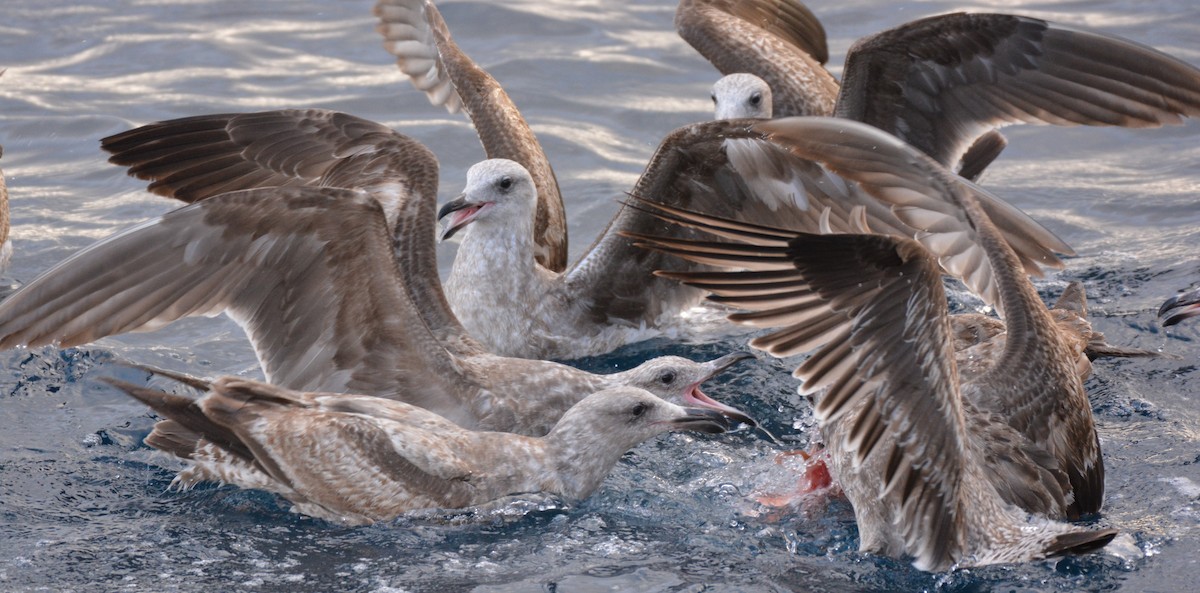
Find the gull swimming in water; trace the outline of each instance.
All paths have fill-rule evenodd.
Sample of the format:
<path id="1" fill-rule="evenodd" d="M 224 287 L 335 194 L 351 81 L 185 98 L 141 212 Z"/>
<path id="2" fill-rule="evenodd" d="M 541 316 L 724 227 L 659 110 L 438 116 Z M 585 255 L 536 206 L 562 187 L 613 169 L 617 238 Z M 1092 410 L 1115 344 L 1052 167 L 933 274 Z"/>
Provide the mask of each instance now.
<path id="1" fill-rule="evenodd" d="M 614 388 L 587 395 L 566 411 L 546 436 L 532 437 L 503 432 L 469 431 L 421 407 L 371 396 L 324 393 L 303 393 L 243 378 L 225 377 L 210 383 L 187 381 L 207 392 L 197 400 L 110 379 L 104 379 L 165 416 L 145 439 L 147 444 L 191 463 L 171 484 L 185 490 L 202 481 L 216 481 L 274 492 L 292 502 L 296 512 L 340 523 L 358 525 L 393 519 L 406 512 L 421 509 L 453 509 L 483 505 L 522 495 L 547 492 L 573 501 L 587 498 L 601 483 L 626 451 L 661 433 L 677 429 L 719 433 L 730 427 L 727 419 L 715 410 L 679 407 L 638 388 Z"/>
<path id="2" fill-rule="evenodd" d="M 228 314 L 247 332 L 269 382 L 292 390 L 355 393 L 400 399 L 436 412 L 465 427 L 540 435 L 551 428 L 564 411 L 586 394 L 618 386 L 635 386 L 683 403 L 715 407 L 748 421 L 744 414 L 713 401 L 700 391 L 699 384 L 747 355 L 736 354 L 702 364 L 674 356 L 656 359 L 623 373 L 597 375 L 553 362 L 505 358 L 489 352 L 465 332 L 446 304 L 437 273 L 433 235 L 438 163 L 423 145 L 384 126 L 342 114 L 313 110 L 187 118 L 170 123 L 192 134 L 167 133 L 166 138 L 203 137 L 200 160 L 189 145 L 138 144 L 163 160 L 145 159 L 142 171 L 187 169 L 183 176 L 164 175 L 161 182 L 191 193 L 201 201 L 123 231 L 71 256 L 0 303 L 0 348 L 47 345 L 71 346 L 130 331 L 149 331 L 186 316 Z M 273 172 L 239 156 L 244 152 L 287 167 Z M 157 133 L 152 125 L 108 142 L 140 142 L 137 135 Z M 218 193 L 241 183 L 267 183 L 278 187 Z M 215 131 L 230 132 L 226 144 L 209 142 Z M 237 138 L 276 140 L 239 145 Z M 293 158 L 275 159 L 280 148 Z"/>
<path id="3" fill-rule="evenodd" d="M 957 177 L 916 149 L 871 126 L 834 118 L 790 118 L 757 125 L 799 156 L 820 161 L 894 208 L 917 230 L 953 219 L 969 222 L 971 239 L 984 248 L 999 289 L 998 309 L 1007 327 L 997 358 L 962 373 L 956 361 L 956 343 L 937 260 L 917 241 L 892 236 L 853 234 L 814 235 L 684 213 L 670 216 L 736 243 L 710 240 L 692 243 L 641 237 L 643 245 L 703 262 L 747 271 L 668 275 L 711 291 L 720 302 L 750 310 L 730 317 L 738 322 L 777 329 L 752 341 L 751 345 L 780 357 L 815 351 L 796 371 L 803 393 L 811 395 L 834 474 L 854 507 L 863 550 L 896 557 L 909 557 L 923 570 L 1028 560 L 1101 547 L 1114 537 L 1115 531 L 1061 523 L 1099 511 L 1103 497 L 1103 461 L 1090 407 L 1080 378 L 1085 338 L 1054 319 L 1039 298 L 1022 265 L 976 199 L 984 190 Z"/>

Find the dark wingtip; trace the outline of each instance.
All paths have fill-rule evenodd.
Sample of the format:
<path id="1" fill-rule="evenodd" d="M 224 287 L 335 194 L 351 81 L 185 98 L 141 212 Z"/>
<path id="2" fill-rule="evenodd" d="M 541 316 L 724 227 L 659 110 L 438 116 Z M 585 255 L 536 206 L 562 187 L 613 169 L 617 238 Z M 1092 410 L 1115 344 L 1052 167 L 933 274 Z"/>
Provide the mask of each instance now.
<path id="1" fill-rule="evenodd" d="M 1058 535 L 1046 549 L 1047 556 L 1077 555 L 1086 554 L 1099 550 L 1111 542 L 1118 533 L 1116 529 L 1109 528 L 1095 531 L 1082 531 Z"/>

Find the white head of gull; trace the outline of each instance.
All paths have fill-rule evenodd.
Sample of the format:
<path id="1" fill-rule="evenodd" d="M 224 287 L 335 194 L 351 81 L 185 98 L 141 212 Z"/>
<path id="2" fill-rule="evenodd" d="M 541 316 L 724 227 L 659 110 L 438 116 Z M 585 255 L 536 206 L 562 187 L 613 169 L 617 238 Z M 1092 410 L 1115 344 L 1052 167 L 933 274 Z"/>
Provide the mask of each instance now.
<path id="1" fill-rule="evenodd" d="M 742 73 L 734 73 L 723 77 L 713 84 L 711 96 L 714 104 L 714 119 L 720 120 L 749 118 L 760 119 L 768 119 L 772 117 L 773 110 L 771 89 L 764 80 L 752 74 Z"/>
<path id="2" fill-rule="evenodd" d="M 714 410 L 679 407 L 638 388 L 617 388 L 590 394 L 571 407 L 544 437 L 529 437 L 500 432 L 468 431 L 423 408 L 371 396 L 297 392 L 246 379 L 225 376 L 210 385 L 187 380 L 208 392 L 197 400 L 110 379 L 105 379 L 168 418 L 159 422 L 145 442 L 191 463 L 172 483 L 183 490 L 207 479 L 275 492 L 292 502 L 297 512 L 345 524 L 365 524 L 393 519 L 405 512 L 420 509 L 453 509 L 503 503 L 507 498 L 546 492 L 572 501 L 586 498 L 597 488 L 625 452 L 648 439 L 672 429 L 720 433 L 728 427 L 728 420 Z"/>

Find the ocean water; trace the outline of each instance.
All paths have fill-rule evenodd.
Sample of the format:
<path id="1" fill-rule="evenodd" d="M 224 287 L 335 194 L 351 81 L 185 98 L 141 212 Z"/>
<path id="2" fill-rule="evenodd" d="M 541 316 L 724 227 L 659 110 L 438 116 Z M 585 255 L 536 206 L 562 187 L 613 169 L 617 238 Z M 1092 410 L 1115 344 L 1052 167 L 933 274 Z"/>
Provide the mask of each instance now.
<path id="1" fill-rule="evenodd" d="M 102 375 L 143 380 L 118 362 L 127 359 L 209 376 L 258 373 L 254 356 L 240 330 L 225 318 L 186 320 L 156 332 L 110 339 L 83 348 L 0 351 L 0 591 L 433 591 L 562 592 L 637 591 L 1196 591 L 1200 586 L 1200 322 L 1163 330 L 1153 315 L 1164 298 L 1200 281 L 1200 124 L 1153 130 L 1012 128 L 1009 148 L 982 182 L 1050 227 L 1078 251 L 1063 270 L 1037 282 L 1048 300 L 1074 279 L 1087 285 L 1093 323 L 1113 344 L 1163 350 L 1177 358 L 1100 362 L 1088 384 L 1107 462 L 1107 498 L 1100 522 L 1123 532 L 1107 551 L 1090 556 L 937 574 L 923 574 L 903 562 L 860 554 L 851 509 L 843 498 L 822 496 L 781 511 L 762 507 L 755 497 L 785 491 L 796 483 L 797 464 L 777 454 L 806 444 L 814 421 L 788 373 L 795 363 L 762 357 L 720 377 L 709 394 L 749 410 L 786 443 L 779 446 L 750 431 L 718 436 L 671 435 L 645 444 L 624 458 L 595 496 L 573 506 L 555 505 L 505 517 L 414 517 L 370 527 L 345 528 L 289 513 L 287 503 L 265 493 L 208 485 L 186 493 L 166 491 L 178 465 L 140 444 L 155 420 L 144 408 L 95 380 Z M 4 0 L 0 16 L 0 142 L 11 194 L 15 255 L 4 282 L 24 282 L 102 236 L 174 208 L 105 160 L 98 139 L 151 121 L 207 113 L 299 107 L 329 107 L 387 124 L 430 145 L 441 161 L 444 198 L 461 190 L 465 169 L 483 156 L 466 118 L 434 108 L 402 78 L 375 34 L 370 0 L 84 0 Z M 460 45 L 502 83 L 542 139 L 566 196 L 574 256 L 600 231 L 664 134 L 679 125 L 708 117 L 714 70 L 672 32 L 673 3 L 666 0 L 441 2 L 445 17 Z M 815 0 L 810 5 L 829 31 L 835 71 L 853 39 L 918 17 L 955 10 L 1015 12 L 1098 28 L 1157 47 L 1200 65 L 1200 6 L 1189 0 L 1013 0 L 992 2 Z M 741 338 L 701 344 L 645 342 L 579 364 L 613 371 L 665 352 L 706 359 L 744 346 Z"/>

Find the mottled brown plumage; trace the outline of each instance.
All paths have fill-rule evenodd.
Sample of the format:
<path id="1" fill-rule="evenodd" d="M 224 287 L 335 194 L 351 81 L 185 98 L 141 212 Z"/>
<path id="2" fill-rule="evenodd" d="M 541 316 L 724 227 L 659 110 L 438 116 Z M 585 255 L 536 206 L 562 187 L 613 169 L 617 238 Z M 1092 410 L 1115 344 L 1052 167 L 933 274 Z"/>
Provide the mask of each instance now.
<path id="1" fill-rule="evenodd" d="M 638 388 L 609 389 L 580 398 L 544 437 L 536 438 L 501 432 L 468 431 L 425 409 L 388 399 L 359 395 L 298 392 L 242 378 L 226 377 L 214 381 L 199 400 L 178 396 L 111 379 L 104 379 L 168 418 L 158 423 L 145 442 L 192 463 L 172 484 L 187 489 L 202 481 L 212 480 L 271 491 L 291 501 L 298 512 L 340 523 L 363 524 L 392 519 L 408 511 L 431 508 L 452 509 L 495 503 L 507 497 L 546 493 L 577 501 L 591 494 L 627 450 L 668 429 L 720 433 L 730 425 L 717 411 L 678 407 Z"/>
<path id="2" fill-rule="evenodd" d="M 967 239 L 983 248 L 996 282 L 1005 333 L 986 327 L 975 333 L 951 326 L 939 268 L 922 243 L 892 236 L 851 234 L 817 235 L 724 222 L 711 217 L 677 212 L 676 216 L 739 243 L 713 242 L 692 244 L 643 238 L 645 245 L 693 259 L 749 271 L 670 275 L 714 292 L 718 301 L 751 310 L 730 317 L 740 322 L 779 329 L 755 339 L 751 344 L 780 357 L 815 351 L 796 371 L 806 393 L 815 395 L 815 409 L 835 473 L 854 506 L 863 549 L 894 556 L 910 556 L 921 569 L 942 570 L 952 565 L 1017 561 L 1102 545 L 1114 536 L 1112 530 L 1091 531 L 1057 522 L 1099 510 L 1103 495 L 1103 462 L 1078 363 L 1085 343 L 1069 323 L 1064 328 L 1041 303 L 1020 262 L 977 201 L 982 190 L 954 176 L 915 149 L 871 127 L 835 118 L 792 118 L 758 125 L 799 156 L 818 160 L 902 213 L 915 208 L 930 214 L 905 219 L 919 231 L 957 220 L 969 223 Z M 995 361 L 964 378 L 956 361 L 999 335 L 1007 337 Z"/>

